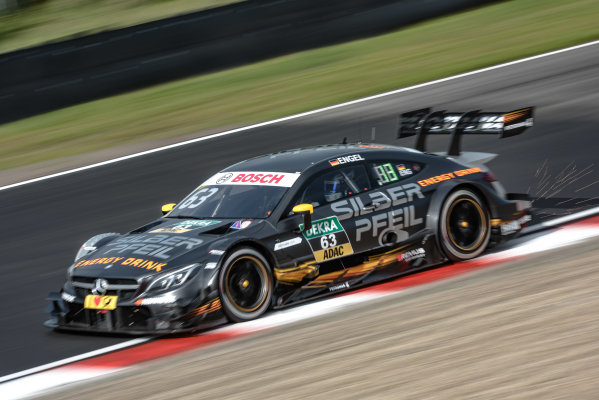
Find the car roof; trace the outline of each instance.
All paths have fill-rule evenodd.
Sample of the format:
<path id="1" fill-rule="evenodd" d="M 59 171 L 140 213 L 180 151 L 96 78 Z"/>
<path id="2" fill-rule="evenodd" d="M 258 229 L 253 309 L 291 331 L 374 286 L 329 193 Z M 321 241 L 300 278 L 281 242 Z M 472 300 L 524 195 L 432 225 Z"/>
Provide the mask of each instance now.
<path id="1" fill-rule="evenodd" d="M 364 157 L 373 156 L 389 156 L 392 152 L 394 155 L 422 153 L 414 149 L 383 144 L 359 143 L 346 144 L 324 145 L 288 150 L 256 157 L 237 163 L 223 170 L 222 172 L 237 171 L 264 171 L 287 172 L 302 172 L 314 165 L 341 157 L 350 155 L 359 154 Z"/>

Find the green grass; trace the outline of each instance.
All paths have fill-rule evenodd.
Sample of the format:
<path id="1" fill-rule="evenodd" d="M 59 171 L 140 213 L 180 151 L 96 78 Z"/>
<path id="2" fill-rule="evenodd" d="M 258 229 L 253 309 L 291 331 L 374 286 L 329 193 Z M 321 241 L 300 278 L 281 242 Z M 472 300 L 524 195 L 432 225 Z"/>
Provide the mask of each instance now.
<path id="1" fill-rule="evenodd" d="M 38 4 L 9 13 L 0 16 L 0 53 L 35 45 L 45 42 L 74 37 L 110 29 L 119 28 L 190 12 L 237 2 L 241 0 L 47 0 Z"/>
<path id="2" fill-rule="evenodd" d="M 0 170 L 35 162 L 133 142 L 179 135 L 215 127 L 247 124 L 279 117 L 410 85 L 588 41 L 599 38 L 599 3 L 595 0 L 545 0 L 540 8 L 538 0 L 517 0 L 502 3 L 431 21 L 382 36 L 290 55 L 239 68 L 178 81 L 123 95 L 92 102 L 0 126 Z"/>

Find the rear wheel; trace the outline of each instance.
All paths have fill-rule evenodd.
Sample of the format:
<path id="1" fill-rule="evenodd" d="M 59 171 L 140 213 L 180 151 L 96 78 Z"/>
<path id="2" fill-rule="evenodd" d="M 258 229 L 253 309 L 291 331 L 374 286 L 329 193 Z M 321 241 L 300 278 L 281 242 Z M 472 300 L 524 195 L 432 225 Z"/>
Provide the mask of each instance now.
<path id="1" fill-rule="evenodd" d="M 246 247 L 234 251 L 225 261 L 220 273 L 219 288 L 224 312 L 231 321 L 240 322 L 251 320 L 260 316 L 269 308 L 272 295 L 273 280 L 269 264 L 262 254 L 251 248 Z"/>
<path id="2" fill-rule="evenodd" d="M 470 259 L 479 256 L 486 248 L 490 239 L 490 221 L 489 212 L 486 207 L 477 194 L 468 189 L 461 189 L 450 193 L 443 205 L 440 218 L 440 224 L 441 244 L 444 251 L 449 258 L 455 261 Z"/>

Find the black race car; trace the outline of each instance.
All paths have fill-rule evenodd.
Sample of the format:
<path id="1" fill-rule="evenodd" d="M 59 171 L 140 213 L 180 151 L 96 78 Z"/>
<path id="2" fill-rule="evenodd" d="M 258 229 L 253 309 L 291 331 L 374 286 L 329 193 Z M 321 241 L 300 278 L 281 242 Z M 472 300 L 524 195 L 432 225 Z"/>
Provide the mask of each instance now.
<path id="1" fill-rule="evenodd" d="M 507 113 L 444 113 L 425 109 L 402 114 L 399 137 L 418 135 L 417 149 L 375 144 L 346 144 L 322 146 L 279 152 L 240 162 L 209 178 L 178 204 L 168 204 L 163 207 L 164 216 L 126 234 L 107 233 L 92 237 L 80 249 L 60 293 L 51 293 L 48 326 L 61 329 L 140 334 L 182 332 L 208 327 L 228 321 L 247 321 L 258 317 L 267 311 L 430 267 L 444 262 L 470 259 L 479 255 L 491 245 L 513 237 L 530 220 L 526 196 L 506 193 L 482 163 L 494 155 L 479 153 L 460 153 L 460 136 L 471 133 L 498 133 L 505 137 L 520 133 L 532 124 L 532 107 Z M 424 153 L 426 134 L 451 134 L 449 154 Z"/>

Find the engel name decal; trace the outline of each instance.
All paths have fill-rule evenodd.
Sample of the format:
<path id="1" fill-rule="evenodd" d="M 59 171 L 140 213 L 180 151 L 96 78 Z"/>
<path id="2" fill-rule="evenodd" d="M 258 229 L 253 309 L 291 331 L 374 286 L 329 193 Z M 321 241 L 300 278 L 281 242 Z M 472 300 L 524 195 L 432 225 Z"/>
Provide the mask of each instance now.
<path id="1" fill-rule="evenodd" d="M 270 172 L 250 171 L 245 171 L 243 172 L 231 172 L 217 173 L 202 184 L 201 186 L 212 185 L 261 185 L 268 186 L 291 187 L 299 177 L 299 173 Z"/>
<path id="2" fill-rule="evenodd" d="M 352 163 L 350 162 L 364 161 L 364 158 L 359 154 L 356 154 L 352 155 L 346 156 L 335 158 L 337 159 L 329 160 L 330 165 L 332 166 L 336 166 L 341 164 Z"/>
<path id="3" fill-rule="evenodd" d="M 468 169 L 459 170 L 443 174 L 418 181 L 418 184 L 423 187 L 435 184 L 443 181 L 448 180 L 467 175 L 484 172 L 481 168 L 470 168 Z"/>

